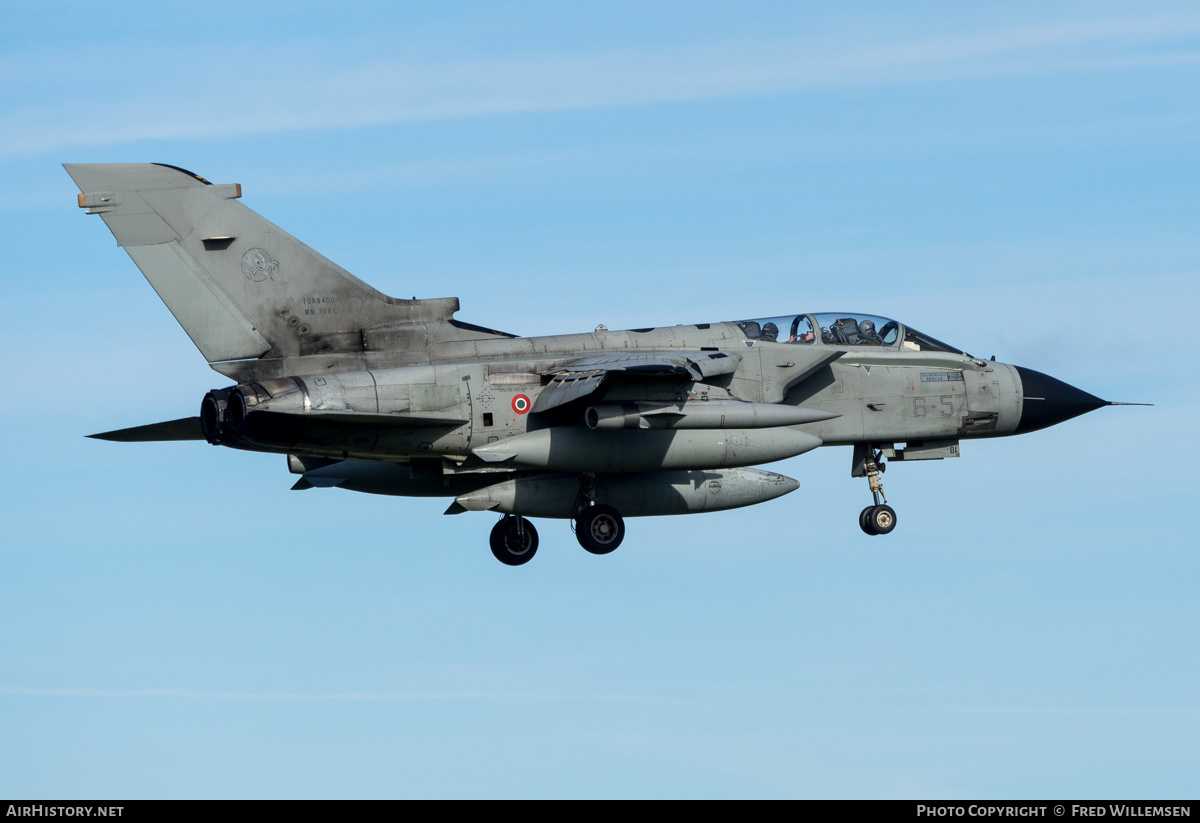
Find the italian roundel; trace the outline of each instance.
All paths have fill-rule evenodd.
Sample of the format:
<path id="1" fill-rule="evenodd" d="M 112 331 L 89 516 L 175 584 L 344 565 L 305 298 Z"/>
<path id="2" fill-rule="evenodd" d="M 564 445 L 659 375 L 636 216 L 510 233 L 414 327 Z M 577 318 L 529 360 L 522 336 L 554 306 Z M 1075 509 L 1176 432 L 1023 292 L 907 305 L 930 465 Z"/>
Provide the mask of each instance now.
<path id="1" fill-rule="evenodd" d="M 518 394 L 513 397 L 511 405 L 514 412 L 522 415 L 527 413 L 530 408 L 530 399 L 525 394 Z"/>

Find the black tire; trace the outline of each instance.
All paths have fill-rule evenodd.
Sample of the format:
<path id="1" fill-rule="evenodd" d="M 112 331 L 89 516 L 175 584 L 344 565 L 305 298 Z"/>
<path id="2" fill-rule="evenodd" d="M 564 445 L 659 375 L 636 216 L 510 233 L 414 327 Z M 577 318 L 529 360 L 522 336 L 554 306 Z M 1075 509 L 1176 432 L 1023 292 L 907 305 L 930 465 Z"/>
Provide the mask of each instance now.
<path id="1" fill-rule="evenodd" d="M 872 536 L 878 535 L 878 532 L 873 529 L 870 522 L 870 516 L 874 508 L 873 506 L 868 506 L 861 511 L 858 519 L 861 530 L 866 534 Z"/>
<path id="2" fill-rule="evenodd" d="M 622 543 L 625 533 L 624 520 L 615 509 L 606 505 L 594 505 L 584 510 L 576 520 L 576 537 L 581 546 L 590 553 L 600 555 L 607 554 L 615 550 Z"/>
<path id="3" fill-rule="evenodd" d="M 518 566 L 529 562 L 537 551 L 539 540 L 537 532 L 532 523 L 525 518 L 506 517 L 497 523 L 490 532 L 490 545 L 493 555 L 501 562 L 510 566 Z"/>
<path id="4" fill-rule="evenodd" d="M 888 534 L 895 528 L 897 520 L 895 511 L 887 504 L 872 507 L 868 518 L 870 526 L 879 534 Z"/>

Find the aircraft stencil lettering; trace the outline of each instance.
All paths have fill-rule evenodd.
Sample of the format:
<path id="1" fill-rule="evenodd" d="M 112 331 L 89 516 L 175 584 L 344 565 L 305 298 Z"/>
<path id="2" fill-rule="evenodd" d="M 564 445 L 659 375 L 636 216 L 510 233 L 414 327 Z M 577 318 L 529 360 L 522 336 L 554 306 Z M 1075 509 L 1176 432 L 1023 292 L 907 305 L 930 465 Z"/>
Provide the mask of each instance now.
<path id="1" fill-rule="evenodd" d="M 860 512 L 859 525 L 869 535 L 887 534 L 897 523 L 879 482 L 886 462 L 959 457 L 961 439 L 1015 435 L 1041 429 L 1110 404 L 1057 379 L 1023 367 L 978 359 L 895 320 L 856 312 L 796 312 L 771 317 L 655 328 L 524 338 L 456 320 L 458 298 L 398 299 L 385 296 L 238 202 L 241 185 L 217 185 L 176 167 L 157 164 L 66 164 L 80 191 L 79 206 L 100 216 L 210 364 L 235 384 L 206 393 L 199 416 L 94 435 L 116 441 L 201 440 L 232 448 L 286 455 L 298 489 L 333 487 L 383 495 L 452 498 L 447 514 L 486 510 L 502 516 L 491 531 L 491 551 L 506 565 L 523 565 L 539 548 L 531 517 L 571 519 L 580 545 L 596 555 L 613 551 L 625 537 L 625 518 L 725 510 L 765 502 L 795 491 L 798 481 L 754 466 L 800 455 L 822 446 L 852 446 L 851 476 L 866 478 L 874 501 Z"/>

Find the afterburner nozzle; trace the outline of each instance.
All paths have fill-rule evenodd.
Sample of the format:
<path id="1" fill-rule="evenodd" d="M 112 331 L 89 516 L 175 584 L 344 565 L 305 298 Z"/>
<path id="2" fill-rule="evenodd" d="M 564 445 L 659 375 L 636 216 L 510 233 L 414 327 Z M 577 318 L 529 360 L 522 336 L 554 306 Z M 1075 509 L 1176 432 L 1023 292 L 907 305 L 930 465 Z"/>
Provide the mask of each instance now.
<path id="1" fill-rule="evenodd" d="M 215 445 L 223 445 L 231 442 L 232 434 L 229 429 L 227 420 L 228 402 L 231 389 L 210 390 L 202 400 L 200 415 L 200 422 L 201 430 L 208 443 Z"/>

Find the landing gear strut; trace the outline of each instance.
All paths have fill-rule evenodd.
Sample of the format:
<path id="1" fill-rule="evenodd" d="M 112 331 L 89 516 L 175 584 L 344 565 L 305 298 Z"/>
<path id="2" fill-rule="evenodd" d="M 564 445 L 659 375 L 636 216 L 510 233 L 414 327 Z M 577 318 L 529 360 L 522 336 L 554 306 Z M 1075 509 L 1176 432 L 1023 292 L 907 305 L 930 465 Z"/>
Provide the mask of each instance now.
<path id="1" fill-rule="evenodd" d="M 852 477 L 866 476 L 869 482 L 874 504 L 863 509 L 859 516 L 859 525 L 863 532 L 869 535 L 889 534 L 895 527 L 897 522 L 896 512 L 887 503 L 880 477 L 886 469 L 882 450 L 877 450 L 870 444 L 856 444 L 854 450 Z"/>
<path id="2" fill-rule="evenodd" d="M 493 528 L 490 535 L 490 547 L 495 557 L 506 565 L 517 566 L 528 562 L 536 553 L 538 545 L 538 534 L 532 523 L 523 517 L 505 515 Z"/>

